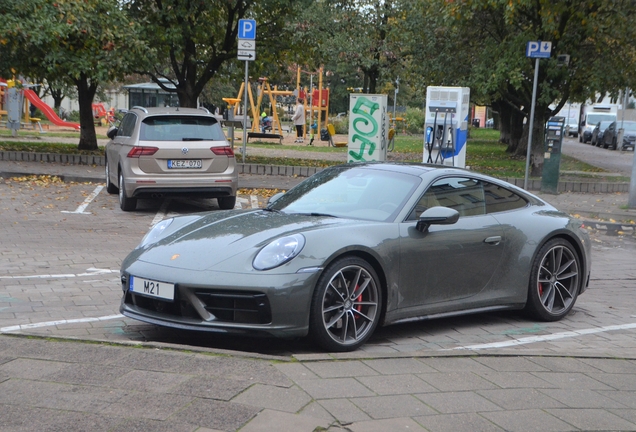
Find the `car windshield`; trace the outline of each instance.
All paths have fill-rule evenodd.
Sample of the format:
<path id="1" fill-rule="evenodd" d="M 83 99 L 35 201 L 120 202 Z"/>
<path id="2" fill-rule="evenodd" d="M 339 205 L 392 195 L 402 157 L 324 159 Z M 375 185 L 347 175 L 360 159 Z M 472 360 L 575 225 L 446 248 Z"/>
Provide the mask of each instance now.
<path id="1" fill-rule="evenodd" d="M 588 114 L 587 117 L 587 123 L 590 124 L 597 124 L 602 121 L 615 121 L 616 118 L 615 115 L 603 114 Z"/>
<path id="2" fill-rule="evenodd" d="M 628 121 L 624 121 L 623 123 L 622 121 L 622 126 L 625 131 L 629 131 L 632 132 L 636 131 L 636 122 Z M 621 123 L 618 123 L 617 121 L 617 127 L 621 128 Z"/>
<path id="3" fill-rule="evenodd" d="M 158 116 L 145 118 L 141 125 L 140 136 L 140 140 L 157 141 L 225 141 L 225 136 L 220 126 L 215 118 L 200 116 Z"/>
<path id="4" fill-rule="evenodd" d="M 268 208 L 289 213 L 313 215 L 317 216 L 326 215 L 337 217 L 377 221 L 390 221 L 404 205 L 406 201 L 413 193 L 421 181 L 420 177 L 408 174 L 377 169 L 372 165 L 352 166 L 329 167 L 295 187 L 271 204 Z"/>
<path id="5" fill-rule="evenodd" d="M 612 121 L 601 121 L 599 125 L 599 130 L 604 131 L 607 127 L 613 123 Z"/>

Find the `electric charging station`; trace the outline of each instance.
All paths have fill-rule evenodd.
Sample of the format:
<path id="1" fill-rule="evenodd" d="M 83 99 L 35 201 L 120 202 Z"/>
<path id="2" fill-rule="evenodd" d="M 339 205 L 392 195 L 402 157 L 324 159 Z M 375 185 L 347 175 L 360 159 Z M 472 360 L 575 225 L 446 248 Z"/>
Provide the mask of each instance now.
<path id="1" fill-rule="evenodd" d="M 466 87 L 451 87 L 429 86 L 427 90 L 425 113 L 426 117 L 425 124 L 423 162 L 464 168 L 466 164 L 466 142 L 467 138 L 470 95 L 470 89 Z"/>
<path id="2" fill-rule="evenodd" d="M 544 147 L 545 145 L 544 161 L 542 174 L 541 191 L 547 193 L 558 194 L 559 173 L 564 129 L 565 125 L 565 117 L 555 116 L 549 119 L 546 125 Z"/>

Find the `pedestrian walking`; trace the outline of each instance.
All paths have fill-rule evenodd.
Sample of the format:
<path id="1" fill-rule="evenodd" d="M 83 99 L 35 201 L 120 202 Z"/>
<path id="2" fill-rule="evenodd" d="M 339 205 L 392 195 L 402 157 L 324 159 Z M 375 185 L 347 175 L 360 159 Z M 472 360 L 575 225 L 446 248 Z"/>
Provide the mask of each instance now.
<path id="1" fill-rule="evenodd" d="M 295 112 L 293 116 L 291 117 L 296 129 L 297 139 L 293 142 L 298 143 L 303 143 L 304 139 L 305 111 L 303 103 L 305 101 L 301 98 L 298 98 Z"/>

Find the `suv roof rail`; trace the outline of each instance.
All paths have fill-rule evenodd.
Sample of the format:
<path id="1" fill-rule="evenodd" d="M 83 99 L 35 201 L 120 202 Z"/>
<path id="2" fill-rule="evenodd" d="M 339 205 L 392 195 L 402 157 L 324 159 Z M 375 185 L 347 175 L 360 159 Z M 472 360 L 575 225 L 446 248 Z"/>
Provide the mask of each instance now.
<path id="1" fill-rule="evenodd" d="M 144 112 L 144 113 L 148 113 L 148 111 L 145 107 L 139 106 L 133 106 L 132 110 L 133 109 L 138 109 Z"/>
<path id="2" fill-rule="evenodd" d="M 207 113 L 210 114 L 210 112 L 207 108 L 203 107 L 199 107 L 198 109 L 203 110 Z"/>

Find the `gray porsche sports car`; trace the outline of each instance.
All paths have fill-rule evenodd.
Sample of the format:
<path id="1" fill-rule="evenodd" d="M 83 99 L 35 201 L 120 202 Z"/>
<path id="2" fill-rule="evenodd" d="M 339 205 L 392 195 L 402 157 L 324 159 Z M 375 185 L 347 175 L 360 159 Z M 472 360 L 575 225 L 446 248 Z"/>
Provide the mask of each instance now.
<path id="1" fill-rule="evenodd" d="M 172 218 L 156 224 L 121 266 L 123 296 L 120 310 L 124 315 L 149 323 L 178 328 L 240 334 L 263 333 L 281 337 L 311 336 L 322 348 L 332 351 L 352 351 L 367 341 L 378 325 L 496 310 L 522 309 L 538 320 L 553 321 L 566 316 L 588 284 L 591 264 L 589 238 L 581 222 L 563 213 L 537 197 L 503 181 L 461 169 L 414 164 L 364 163 L 327 168 L 287 192 L 273 197 L 265 209 L 216 211 Z"/>

